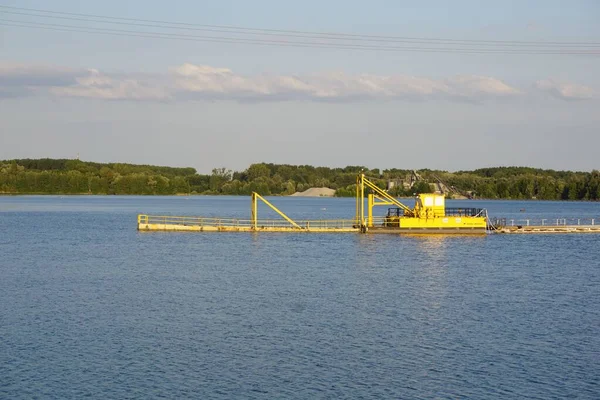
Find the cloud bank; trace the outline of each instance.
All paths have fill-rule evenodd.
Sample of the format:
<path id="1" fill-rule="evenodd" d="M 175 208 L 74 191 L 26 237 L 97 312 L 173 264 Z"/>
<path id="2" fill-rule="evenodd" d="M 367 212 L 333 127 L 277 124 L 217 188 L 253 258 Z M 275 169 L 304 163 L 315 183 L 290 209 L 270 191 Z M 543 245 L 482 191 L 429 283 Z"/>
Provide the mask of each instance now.
<path id="1" fill-rule="evenodd" d="M 264 101 L 298 100 L 311 101 L 345 102 L 356 100 L 402 100 L 417 101 L 436 100 L 461 101 L 482 101 L 493 98 L 506 98 L 528 95 L 528 91 L 512 86 L 498 78 L 475 75 L 462 75 L 439 79 L 398 74 L 388 75 L 329 73 L 302 76 L 290 75 L 260 75 L 246 76 L 235 73 L 229 69 L 188 63 L 171 68 L 163 75 L 125 74 L 107 74 L 94 69 L 76 69 L 61 67 L 0 63 L 0 97 L 16 97 L 32 95 L 46 95 L 62 97 L 74 97 L 107 100 L 162 101 L 207 100 Z M 558 83 L 552 80 L 540 80 L 533 85 L 533 91 L 542 93 L 565 100 L 597 98 L 598 93 L 590 87 L 572 83 Z"/>
<path id="2" fill-rule="evenodd" d="M 539 90 L 540 90 L 560 99 L 567 100 L 581 100 L 590 99 L 595 97 L 599 94 L 590 87 L 574 83 L 557 82 L 550 79 L 537 81 L 534 86 Z"/>
<path id="3" fill-rule="evenodd" d="M 153 82 L 145 82 L 139 79 L 124 77 L 126 78 L 116 78 L 105 75 L 94 69 L 90 69 L 86 76 L 76 77 L 74 84 L 62 86 L 54 86 L 50 87 L 51 93 L 60 96 L 82 97 L 109 100 L 165 100 L 171 98 L 168 88 Z"/>

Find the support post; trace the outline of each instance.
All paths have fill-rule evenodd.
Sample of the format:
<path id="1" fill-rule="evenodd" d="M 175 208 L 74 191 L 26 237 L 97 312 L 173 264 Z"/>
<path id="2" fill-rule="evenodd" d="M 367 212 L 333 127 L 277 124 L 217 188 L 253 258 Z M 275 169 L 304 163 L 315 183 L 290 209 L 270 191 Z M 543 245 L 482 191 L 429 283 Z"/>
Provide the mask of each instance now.
<path id="1" fill-rule="evenodd" d="M 365 217 L 364 210 L 364 182 L 365 178 L 364 177 L 364 173 L 361 173 L 360 178 L 361 176 L 360 183 L 360 195 L 361 223 L 361 229 L 365 227 L 365 220 L 364 215 Z"/>
<path id="2" fill-rule="evenodd" d="M 370 193 L 368 195 L 368 214 L 367 225 L 369 228 L 373 227 L 373 214 L 374 198 L 374 194 Z"/>
<path id="3" fill-rule="evenodd" d="M 254 191 L 251 195 L 251 221 L 253 229 L 256 230 L 257 228 L 257 200 L 256 194 Z"/>
<path id="4" fill-rule="evenodd" d="M 358 224 L 360 223 L 360 203 L 359 205 L 360 197 L 360 176 L 358 175 L 357 174 L 355 191 L 356 209 L 356 216 L 355 223 Z"/>

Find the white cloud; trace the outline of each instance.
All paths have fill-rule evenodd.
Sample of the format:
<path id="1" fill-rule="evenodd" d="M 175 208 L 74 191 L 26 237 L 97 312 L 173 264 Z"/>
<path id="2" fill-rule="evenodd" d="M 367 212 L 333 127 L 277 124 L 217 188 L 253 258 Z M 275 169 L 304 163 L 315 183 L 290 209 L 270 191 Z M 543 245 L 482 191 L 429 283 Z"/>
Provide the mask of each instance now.
<path id="1" fill-rule="evenodd" d="M 275 76 L 263 75 L 252 77 L 237 75 L 228 69 L 186 64 L 170 70 L 180 91 L 209 96 L 212 94 L 227 95 L 232 98 L 244 98 L 253 97 L 258 100 L 271 97 L 284 98 L 343 100 L 358 98 L 403 99 L 419 98 L 464 97 L 475 99 L 484 96 L 496 96 L 516 95 L 522 92 L 495 78 L 475 76 L 461 76 L 440 80 L 404 75 L 373 75 L 369 74 L 349 75 L 342 72 L 307 76 Z"/>
<path id="2" fill-rule="evenodd" d="M 166 100 L 171 98 L 168 88 L 158 85 L 154 82 L 147 83 L 134 78 L 116 78 L 105 75 L 94 69 L 90 69 L 85 77 L 76 77 L 75 84 L 59 87 L 51 87 L 50 92 L 59 96 L 66 96 L 92 98 L 108 100 Z"/>
<path id="3" fill-rule="evenodd" d="M 557 82 L 550 79 L 537 81 L 534 85 L 536 89 L 550 94 L 558 98 L 566 100 L 579 100 L 590 99 L 596 97 L 598 93 L 591 87 L 575 83 L 571 83 Z"/>
<path id="4" fill-rule="evenodd" d="M 482 95 L 493 96 L 519 95 L 521 91 L 508 85 L 500 80 L 492 77 L 479 76 L 475 75 L 464 75 L 451 78 L 447 80 L 447 83 L 455 94 L 468 97 Z"/>
<path id="5" fill-rule="evenodd" d="M 184 64 L 181 66 L 170 69 L 177 88 L 185 92 L 191 92 L 213 94 L 237 94 L 250 93 L 262 95 L 267 95 L 272 94 L 269 89 L 267 82 L 261 82 L 261 78 L 246 78 L 242 76 L 236 75 L 230 70 L 225 68 L 215 68 L 208 66 L 188 64 Z"/>
<path id="6" fill-rule="evenodd" d="M 398 74 L 386 75 L 362 74 L 351 75 L 343 72 L 322 73 L 302 76 L 290 75 L 269 75 L 265 74 L 248 76 L 237 74 L 230 69 L 186 63 L 169 69 L 168 73 L 160 75 L 146 75 L 137 73 L 119 74 L 101 72 L 95 69 L 78 69 L 59 67 L 0 63 L 0 97 L 14 97 L 39 94 L 112 100 L 182 101 L 190 99 L 257 101 L 295 100 L 341 102 L 359 99 L 370 100 L 412 100 L 484 101 L 488 99 L 527 95 L 525 91 L 494 77 L 474 75 L 462 75 L 439 79 Z M 543 91 L 564 99 L 585 99 L 595 97 L 595 92 L 587 86 L 543 80 L 535 83 L 536 91 Z"/>

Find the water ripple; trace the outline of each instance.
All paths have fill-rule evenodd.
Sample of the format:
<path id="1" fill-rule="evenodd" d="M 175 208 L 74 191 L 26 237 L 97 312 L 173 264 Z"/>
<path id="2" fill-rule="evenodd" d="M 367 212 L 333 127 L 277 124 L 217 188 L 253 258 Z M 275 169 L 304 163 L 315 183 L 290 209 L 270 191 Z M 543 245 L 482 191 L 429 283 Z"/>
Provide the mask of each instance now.
<path id="1" fill-rule="evenodd" d="M 550 236 L 416 237 L 343 235 L 285 235 L 137 233 L 132 225 L 137 209 L 129 199 L 70 199 L 36 198 L 34 203 L 0 214 L 0 398 L 296 398 L 431 398 L 600 399 L 600 269 L 597 236 Z M 181 204 L 176 198 L 135 200 L 159 208 L 176 210 Z M 248 201 L 227 200 L 226 209 L 243 215 Z M 310 215 L 311 201 L 295 199 L 299 211 Z M 194 199 L 194 205 L 218 207 L 215 199 Z M 527 206 L 542 212 L 545 202 Z M 336 200 L 317 199 L 314 207 L 321 209 L 322 203 Z M 65 210 L 65 201 L 75 209 Z"/>

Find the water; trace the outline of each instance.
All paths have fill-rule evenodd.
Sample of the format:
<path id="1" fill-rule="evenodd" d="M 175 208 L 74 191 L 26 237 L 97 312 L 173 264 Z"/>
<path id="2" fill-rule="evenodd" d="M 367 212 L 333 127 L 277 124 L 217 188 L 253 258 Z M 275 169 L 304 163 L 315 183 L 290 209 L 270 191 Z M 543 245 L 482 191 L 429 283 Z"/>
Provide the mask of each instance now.
<path id="1" fill-rule="evenodd" d="M 136 213 L 248 217 L 250 199 L 243 197 L 0 197 L 0 398 L 290 398 L 573 398 L 600 399 L 600 235 L 492 235 L 473 237 L 334 234 L 139 233 L 136 229 Z M 493 216 L 516 218 L 542 216 L 550 218 L 585 217 L 600 219 L 600 205 L 591 203 L 468 201 L 452 202 L 449 206 L 487 207 Z M 353 216 L 354 199 L 273 198 L 293 218 L 340 218 Z M 270 217 L 268 210 L 260 209 L 261 216 Z"/>

